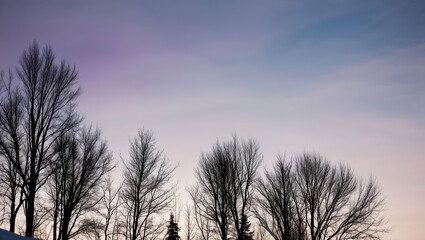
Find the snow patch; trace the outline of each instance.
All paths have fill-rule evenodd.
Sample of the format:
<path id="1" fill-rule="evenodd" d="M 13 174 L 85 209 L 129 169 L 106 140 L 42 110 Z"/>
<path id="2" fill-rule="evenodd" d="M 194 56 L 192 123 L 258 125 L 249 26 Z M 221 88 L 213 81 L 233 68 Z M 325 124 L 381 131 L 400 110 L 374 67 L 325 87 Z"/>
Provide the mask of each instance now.
<path id="1" fill-rule="evenodd" d="M 0 240 L 42 240 L 40 239 L 33 238 L 21 236 L 10 232 L 2 229 L 0 229 Z"/>

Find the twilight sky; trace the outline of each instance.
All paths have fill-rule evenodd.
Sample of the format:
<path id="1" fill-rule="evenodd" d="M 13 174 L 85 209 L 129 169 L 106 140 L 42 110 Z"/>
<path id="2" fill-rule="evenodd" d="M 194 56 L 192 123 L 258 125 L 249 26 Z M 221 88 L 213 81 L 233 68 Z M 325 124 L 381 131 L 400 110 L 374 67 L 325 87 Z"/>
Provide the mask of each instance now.
<path id="1" fill-rule="evenodd" d="M 35 39 L 42 45 L 50 44 L 59 59 L 65 59 L 79 68 L 79 84 L 84 91 L 79 100 L 79 108 L 86 118 L 86 122 L 98 125 L 102 130 L 117 161 L 127 156 L 129 139 L 135 136 L 141 127 L 153 130 L 159 146 L 173 163 L 180 163 L 174 178 L 179 182 L 182 199 L 185 194 L 185 187 L 193 183 L 194 171 L 201 151 L 207 151 L 216 140 L 228 140 L 234 132 L 242 137 L 255 137 L 260 143 L 264 157 L 264 166 L 271 166 L 279 153 L 291 155 L 307 150 L 321 153 L 334 162 L 344 162 L 351 166 L 359 177 L 373 176 L 379 181 L 386 199 L 385 212 L 391 232 L 384 239 L 424 239 L 425 211 L 425 1 L 418 1 L 161 1 L 0 1 L 0 70 L 16 67 L 23 50 Z"/>

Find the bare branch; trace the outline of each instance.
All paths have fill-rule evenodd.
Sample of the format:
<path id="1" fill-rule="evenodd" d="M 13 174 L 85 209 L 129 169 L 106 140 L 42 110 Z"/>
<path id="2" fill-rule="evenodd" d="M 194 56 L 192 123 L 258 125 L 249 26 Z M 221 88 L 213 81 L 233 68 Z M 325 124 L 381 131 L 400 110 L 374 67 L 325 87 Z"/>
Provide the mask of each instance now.
<path id="1" fill-rule="evenodd" d="M 310 239 L 314 240 L 325 239 L 380 239 L 381 234 L 386 231 L 383 227 L 383 219 L 380 214 L 383 201 L 375 181 L 370 180 L 365 186 L 358 183 L 351 169 L 344 165 L 333 166 L 325 159 L 319 155 L 304 153 L 288 162 L 283 158 L 279 158 L 273 170 L 265 172 L 265 177 L 258 181 L 257 187 L 258 193 L 256 215 L 262 227 L 267 230 L 274 239 L 282 240 L 295 239 Z"/>
<path id="2" fill-rule="evenodd" d="M 140 130 L 137 137 L 131 142 L 130 151 L 130 159 L 125 164 L 125 170 L 123 192 L 123 201 L 127 217 L 127 233 L 126 238 L 131 240 L 142 239 L 148 239 L 158 233 L 160 225 L 155 223 L 154 214 L 160 213 L 172 204 L 175 186 L 169 186 L 175 167 L 171 167 L 168 161 L 164 156 L 162 152 L 155 147 L 155 140 L 151 131 Z"/>

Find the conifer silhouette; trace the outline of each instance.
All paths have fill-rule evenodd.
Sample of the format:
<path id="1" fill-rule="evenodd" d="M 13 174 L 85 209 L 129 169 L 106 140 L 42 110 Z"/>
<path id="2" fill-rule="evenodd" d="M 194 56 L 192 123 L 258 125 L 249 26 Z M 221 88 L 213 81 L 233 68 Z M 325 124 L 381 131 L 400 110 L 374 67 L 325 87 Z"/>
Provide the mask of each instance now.
<path id="1" fill-rule="evenodd" d="M 178 225 L 174 220 L 174 216 L 171 212 L 169 223 L 167 227 L 168 227 L 166 240 L 178 240 L 180 239 L 180 235 L 179 237 L 178 232 L 179 230 Z"/>
<path id="2" fill-rule="evenodd" d="M 246 215 L 243 215 L 242 218 L 242 228 L 243 240 L 253 240 L 253 238 L 254 232 L 250 230 L 251 223 L 249 221 Z"/>

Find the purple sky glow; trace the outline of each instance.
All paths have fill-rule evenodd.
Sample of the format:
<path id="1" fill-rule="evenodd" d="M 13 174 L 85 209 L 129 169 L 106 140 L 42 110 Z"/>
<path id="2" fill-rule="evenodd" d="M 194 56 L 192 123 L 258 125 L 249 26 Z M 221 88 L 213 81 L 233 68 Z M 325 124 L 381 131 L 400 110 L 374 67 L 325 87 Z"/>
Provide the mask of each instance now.
<path id="1" fill-rule="evenodd" d="M 425 239 L 422 230 L 425 224 L 425 3 L 421 1 L 224 1 L 120 1 L 13 1 L 5 0 L 0 2 L 0 69 L 5 70 L 17 66 L 21 53 L 35 39 L 42 45 L 50 44 L 58 57 L 76 64 L 79 70 L 79 84 L 84 91 L 79 100 L 79 110 L 84 114 L 87 123 L 93 123 L 101 128 L 117 161 L 127 156 L 129 139 L 135 136 L 141 126 L 154 131 L 159 146 L 174 164 L 180 164 L 174 178 L 179 182 L 181 199 L 186 197 L 185 188 L 194 182 L 194 171 L 201 151 L 207 151 L 216 140 L 227 140 L 235 133 L 242 137 L 254 137 L 259 141 L 264 157 L 264 166 L 271 166 L 279 153 L 290 155 L 308 151 L 319 152 L 334 162 L 345 162 L 361 177 L 373 176 L 378 180 L 386 200 L 385 213 L 390 231 L 385 240 Z M 114 175 L 120 176 L 120 167 Z"/>

